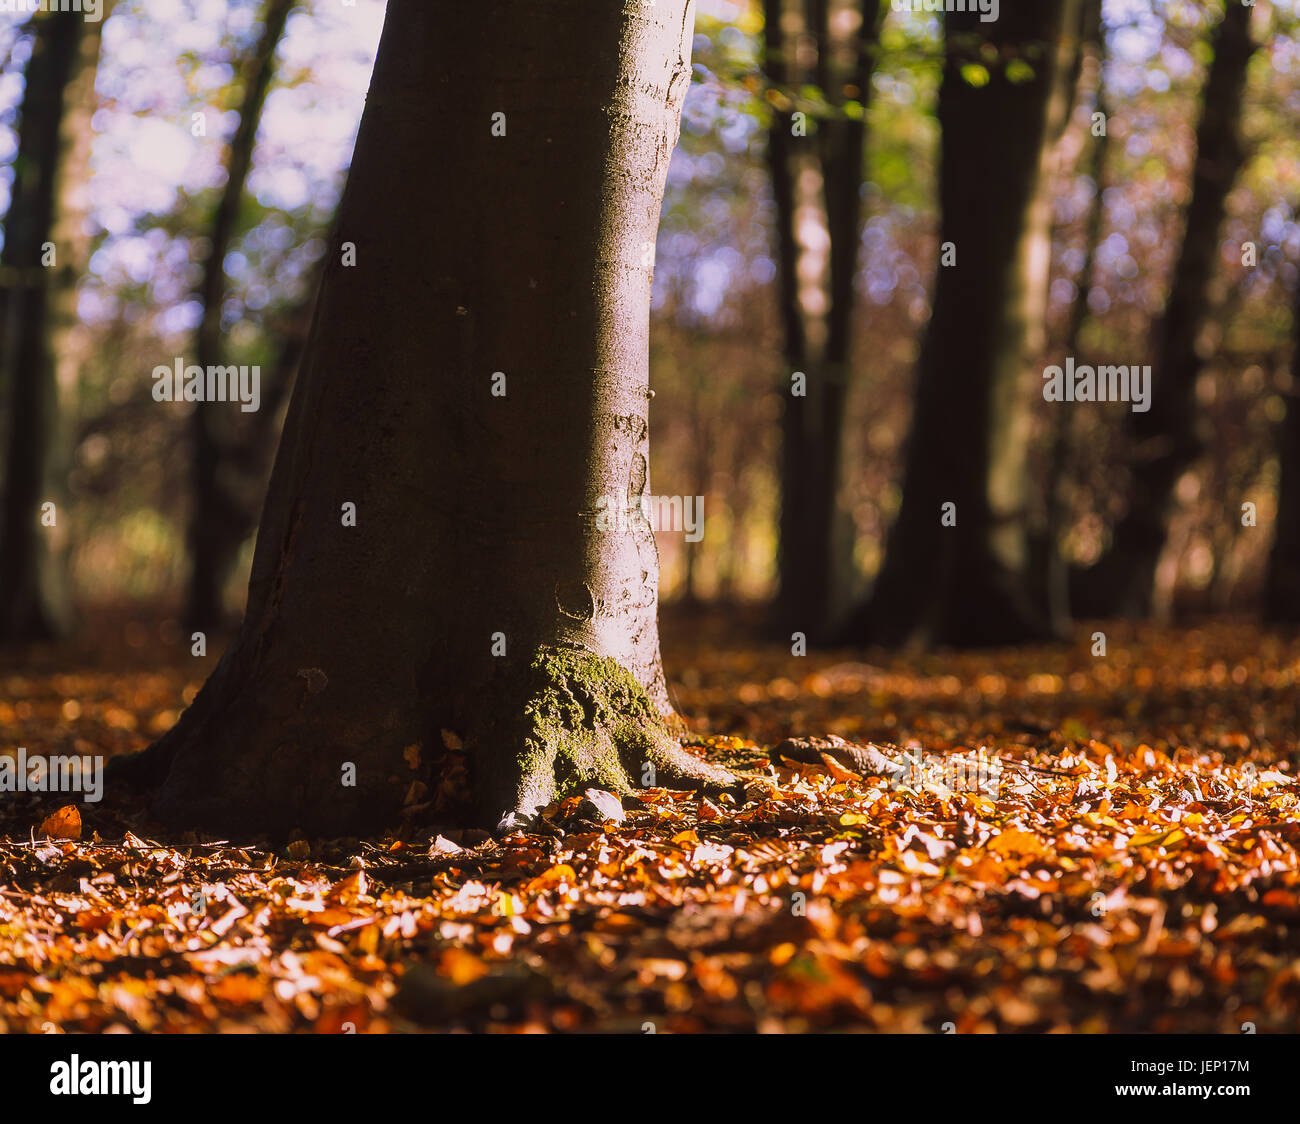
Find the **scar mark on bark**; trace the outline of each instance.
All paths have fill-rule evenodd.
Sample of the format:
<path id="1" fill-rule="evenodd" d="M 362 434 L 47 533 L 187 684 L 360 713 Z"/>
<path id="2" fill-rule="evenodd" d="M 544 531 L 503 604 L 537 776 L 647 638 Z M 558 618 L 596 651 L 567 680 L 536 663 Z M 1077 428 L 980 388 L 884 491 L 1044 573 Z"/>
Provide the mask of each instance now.
<path id="1" fill-rule="evenodd" d="M 634 443 L 638 444 L 645 438 L 648 428 L 646 419 L 638 415 L 614 415 L 613 424 L 616 431 L 628 434 Z"/>
<path id="2" fill-rule="evenodd" d="M 633 457 L 629 479 L 628 490 L 629 506 L 638 502 L 644 493 L 648 478 L 648 468 L 646 458 L 639 453 Z"/>
<path id="3" fill-rule="evenodd" d="M 577 621 L 586 621 L 594 619 L 596 612 L 596 599 L 587 583 L 571 581 L 562 581 L 555 584 L 555 598 L 557 607 L 564 616 Z"/>

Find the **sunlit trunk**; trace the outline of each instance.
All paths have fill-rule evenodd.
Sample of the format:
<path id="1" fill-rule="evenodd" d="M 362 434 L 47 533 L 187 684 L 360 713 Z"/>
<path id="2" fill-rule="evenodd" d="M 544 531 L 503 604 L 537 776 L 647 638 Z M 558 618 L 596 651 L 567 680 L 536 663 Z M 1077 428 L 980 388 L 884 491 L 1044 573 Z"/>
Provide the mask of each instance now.
<path id="1" fill-rule="evenodd" d="M 647 522 L 610 519 L 648 490 L 648 320 L 653 251 L 665 179 L 688 81 L 693 9 L 683 0 L 641 6 L 537 0 L 502 20 L 491 7 L 392 0 L 337 228 L 356 265 L 330 261 L 262 517 L 245 618 L 239 637 L 182 721 L 135 769 L 166 777 L 155 808 L 173 823 L 347 831 L 390 820 L 415 781 L 436 789 L 430 764 L 449 730 L 466 740 L 482 820 L 528 811 L 582 782 L 618 789 L 694 768 L 664 732 L 669 706 L 658 652 L 656 548 Z M 700 762 L 695 779 L 730 779 Z"/>

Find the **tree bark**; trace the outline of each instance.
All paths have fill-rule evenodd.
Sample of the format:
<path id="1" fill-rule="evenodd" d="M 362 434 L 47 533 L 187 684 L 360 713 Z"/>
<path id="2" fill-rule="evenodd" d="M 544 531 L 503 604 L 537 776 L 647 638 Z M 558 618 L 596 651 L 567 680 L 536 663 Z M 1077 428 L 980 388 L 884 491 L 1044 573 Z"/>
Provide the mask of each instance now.
<path id="1" fill-rule="evenodd" d="M 869 104 L 883 7 L 881 0 L 858 0 L 859 29 L 847 45 L 844 69 L 835 66 L 829 4 L 822 13 L 821 50 L 828 56 L 822 66 L 827 98 L 840 113 L 826 122 L 822 134 L 823 190 L 830 238 L 826 343 L 820 374 L 824 381 L 821 398 L 820 435 L 814 455 L 820 458 L 817 495 L 809 497 L 815 522 L 813 531 L 823 542 L 824 572 L 818 577 L 824 589 L 813 634 L 827 637 L 850 610 L 856 573 L 853 563 L 854 530 L 851 517 L 841 504 L 845 416 L 852 377 L 852 345 L 862 221 L 862 188 L 866 150 L 866 111 Z M 846 112 L 848 86 L 855 90 L 860 112 L 851 115 Z"/>
<path id="2" fill-rule="evenodd" d="M 1195 167 L 1185 232 L 1164 313 L 1154 332 L 1151 410 L 1132 415 L 1133 454 L 1128 509 L 1114 530 L 1111 549 L 1077 582 L 1086 614 L 1144 616 L 1152 612 L 1157 570 L 1176 506 L 1176 483 L 1201 454 L 1203 443 L 1195 408 L 1195 389 L 1206 359 L 1201 338 L 1211 311 L 1211 287 L 1228 196 L 1247 157 L 1241 134 L 1242 106 L 1249 62 L 1257 46 L 1249 32 L 1253 8 L 1230 2 L 1216 33 L 1197 134 Z"/>
<path id="3" fill-rule="evenodd" d="M 941 127 L 941 242 L 955 248 L 956 264 L 939 268 L 931 318 L 923 344 L 900 510 L 872 596 L 847 629 L 845 640 L 912 646 L 1014 643 L 1050 637 L 1048 623 L 1027 592 L 1028 549 L 1025 517 L 1028 393 L 1025 349 L 1031 216 L 1056 71 L 1056 49 L 1070 4 L 1058 1 L 1005 7 L 998 22 L 981 24 L 978 13 L 948 13 L 945 18 L 945 65 L 938 110 Z M 983 85 L 969 83 L 962 68 L 999 58 Z M 1032 76 L 1008 75 L 1006 64 L 1012 58 L 1032 66 Z M 996 56 L 980 52 L 982 44 L 996 48 Z"/>
<path id="4" fill-rule="evenodd" d="M 733 778 L 679 748 L 660 662 L 657 622 L 658 566 L 652 531 L 644 520 L 612 521 L 607 501 L 638 504 L 648 485 L 648 326 L 652 256 L 666 174 L 690 73 L 693 4 L 612 5 L 599 0 L 539 0 L 513 6 L 508 20 L 486 6 L 391 0 L 341 211 L 338 236 L 356 245 L 356 266 L 330 260 L 263 511 L 242 631 L 188 712 L 130 771 L 143 778 L 166 775 L 154 808 L 168 822 L 220 829 L 360 831 L 391 821 L 413 781 L 437 784 L 428 763 L 444 729 L 465 738 L 481 822 L 510 821 L 585 783 L 615 790 L 677 778 L 717 788 Z M 343 504 L 355 504 L 356 526 L 344 525 Z"/>
<path id="5" fill-rule="evenodd" d="M 234 238 L 262 112 L 274 73 L 274 58 L 290 12 L 297 0 L 267 0 L 260 37 L 244 62 L 243 96 L 238 124 L 230 142 L 226 164 L 227 177 L 212 220 L 196 298 L 203 312 L 195 338 L 195 364 L 205 369 L 220 364 L 222 308 L 228 290 L 224 263 Z M 206 631 L 220 624 L 223 617 L 222 591 L 242 541 L 244 526 L 238 503 L 220 477 L 224 452 L 219 411 L 230 407 L 199 402 L 190 414 L 192 503 L 188 529 L 190 568 L 185 615 L 186 628 Z"/>
<path id="6" fill-rule="evenodd" d="M 796 170 L 792 112 L 774 107 L 768 135 L 767 156 L 775 209 L 775 255 L 777 266 L 777 294 L 782 332 L 783 358 L 788 369 L 782 373 L 782 449 L 780 469 L 781 502 L 778 541 L 778 588 L 775 600 L 775 625 L 777 632 L 804 631 L 821 615 L 815 601 L 819 584 L 813 575 L 824 570 L 824 561 L 815 557 L 822 544 L 808 535 L 805 502 L 812 476 L 808 455 L 810 418 L 808 398 L 791 393 L 791 378 L 794 372 L 808 373 L 810 355 L 808 333 L 800 300 L 799 265 L 801 254 L 796 218 Z M 795 84 L 794 44 L 788 41 L 783 24 L 784 6 L 781 0 L 764 0 L 764 63 L 768 84 L 783 95 Z"/>
<path id="7" fill-rule="evenodd" d="M 72 611 L 65 546 L 68 533 L 64 493 L 65 458 L 61 401 L 75 387 L 81 357 L 72 351 L 76 326 L 76 284 L 88 261 L 91 242 L 84 230 L 96 70 L 103 21 L 87 21 L 79 11 L 50 11 L 33 16 L 34 42 L 26 77 L 11 202 L 6 219 L 0 274 L 5 290 L 4 338 L 0 345 L 0 383 L 10 394 L 4 488 L 0 506 L 0 642 L 19 643 L 56 639 L 71 631 Z M 45 503 L 53 503 L 53 526 L 43 521 Z M 53 245 L 54 264 L 47 264 L 46 247 Z"/>
<path id="8" fill-rule="evenodd" d="M 1084 260 L 1078 274 L 1078 286 L 1068 314 L 1062 354 L 1079 357 L 1082 334 L 1089 314 L 1089 298 L 1095 280 L 1096 256 L 1105 223 L 1104 189 L 1109 148 L 1109 107 L 1105 87 L 1106 40 L 1101 0 L 1086 0 L 1082 14 L 1084 47 L 1087 64 L 1080 69 L 1092 72 L 1094 85 L 1093 110 L 1107 118 L 1106 132 L 1091 137 L 1086 173 L 1095 187 L 1084 224 Z M 1067 631 L 1071 623 L 1070 567 L 1063 548 L 1069 514 L 1066 487 L 1067 475 L 1072 453 L 1072 410 L 1054 410 L 1049 433 L 1045 488 L 1045 606 L 1053 631 L 1060 635 Z"/>
<path id="9" fill-rule="evenodd" d="M 815 82 L 831 109 L 817 124 L 816 134 L 801 142 L 807 147 L 800 162 L 789 111 L 775 111 L 769 133 L 768 157 L 776 214 L 776 253 L 784 355 L 781 490 L 776 630 L 784 636 L 797 631 L 816 641 L 825 641 L 837 619 L 847 611 L 853 578 L 851 521 L 839 506 L 845 405 L 851 378 L 851 343 L 861 222 L 861 191 L 866 140 L 865 110 L 870 97 L 882 7 L 881 0 L 859 0 L 855 5 L 858 27 L 843 43 L 832 31 L 832 16 L 846 13 L 828 0 L 807 0 L 802 25 L 816 44 L 816 62 L 810 74 L 799 75 L 782 21 L 784 8 L 780 0 L 764 0 L 765 68 L 769 84 L 783 94 L 805 80 Z M 813 324 L 802 291 L 813 282 L 799 274 L 804 250 L 799 237 L 797 177 L 802 166 L 813 166 L 820 174 L 824 224 L 829 240 L 829 264 L 824 281 L 825 321 Z M 797 370 L 806 376 L 806 394 L 793 394 L 789 377 Z M 862 112 L 848 114 L 848 102 L 854 101 Z"/>

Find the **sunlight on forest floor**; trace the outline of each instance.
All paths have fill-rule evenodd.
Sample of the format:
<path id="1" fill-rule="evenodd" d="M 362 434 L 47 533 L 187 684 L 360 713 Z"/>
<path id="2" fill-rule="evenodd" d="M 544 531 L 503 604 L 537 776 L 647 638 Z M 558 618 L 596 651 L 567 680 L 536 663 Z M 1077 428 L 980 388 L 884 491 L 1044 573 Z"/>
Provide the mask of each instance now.
<path id="1" fill-rule="evenodd" d="M 54 816 L 62 798 L 15 793 L 0 809 L 0 1031 L 457 1029 L 646 1031 L 860 1029 L 904 1031 L 1119 1030 L 1234 1033 L 1294 1029 L 1300 1012 L 1300 966 L 1287 931 L 1300 914 L 1295 730 L 1300 729 L 1300 641 L 1227 620 L 1185 630 L 1086 626 L 1069 648 L 930 655 L 819 653 L 800 658 L 739 639 L 717 619 L 666 614 L 664 647 L 675 696 L 712 758 L 752 774 L 744 807 L 655 789 L 625 801 L 625 823 L 583 823 L 577 798 L 552 809 L 544 830 L 493 841 L 483 832 L 422 830 L 365 842 L 297 840 L 278 851 L 170 835 L 122 803 L 80 804 L 81 826 Z M 100 625 L 95 659 L 63 649 L 0 665 L 0 726 L 31 753 L 121 753 L 140 747 L 169 726 L 215 661 L 160 662 L 165 630 Z M 1000 760 L 993 784 L 955 792 L 927 775 L 908 786 L 856 775 L 830 756 L 817 766 L 767 758 L 782 737 L 837 734 L 854 741 L 917 742 L 927 755 L 984 750 Z M 1106 631 L 1107 656 L 1093 657 L 1093 632 Z M 82 838 L 42 840 L 43 828 Z"/>

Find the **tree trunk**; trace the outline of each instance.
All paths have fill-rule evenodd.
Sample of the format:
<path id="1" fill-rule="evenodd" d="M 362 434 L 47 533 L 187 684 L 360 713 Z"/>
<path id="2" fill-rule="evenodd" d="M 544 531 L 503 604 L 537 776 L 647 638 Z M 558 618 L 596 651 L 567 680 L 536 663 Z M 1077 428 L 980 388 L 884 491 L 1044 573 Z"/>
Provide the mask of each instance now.
<path id="1" fill-rule="evenodd" d="M 274 57 L 290 11 L 298 0 L 267 0 L 260 37 L 244 63 L 243 99 L 226 161 L 227 177 L 208 233 L 208 248 L 196 297 L 202 311 L 195 342 L 195 364 L 205 369 L 220 364 L 222 308 L 227 290 L 225 261 L 234 237 L 262 112 L 274 72 Z M 229 405 L 198 402 L 190 415 L 192 504 L 187 535 L 191 565 L 185 614 L 186 629 L 208 630 L 220 624 L 223 616 L 222 591 L 242 541 L 243 526 L 237 501 L 221 478 L 224 445 L 219 411 L 229 409 Z"/>
<path id="2" fill-rule="evenodd" d="M 1279 483 L 1275 535 L 1270 555 L 1265 594 L 1265 616 L 1269 621 L 1300 624 L 1300 292 L 1295 307 L 1293 333 L 1296 341 L 1291 360 L 1291 383 L 1285 397 L 1285 413 L 1278 430 Z"/>
<path id="3" fill-rule="evenodd" d="M 824 561 L 816 556 L 823 544 L 807 534 L 808 519 L 804 499 L 810 490 L 812 470 L 808 455 L 810 421 L 809 398 L 791 393 L 791 376 L 796 372 L 807 374 L 810 365 L 808 333 L 800 300 L 799 263 L 802 255 L 796 222 L 796 162 L 792 112 L 774 108 L 768 136 L 767 156 L 775 209 L 775 256 L 777 264 L 777 293 L 782 331 L 783 356 L 787 369 L 781 376 L 783 409 L 780 478 L 781 501 L 778 549 L 778 589 L 775 601 L 775 626 L 778 632 L 807 631 L 820 614 L 816 601 L 819 583 L 812 575 L 824 570 Z M 784 7 L 782 0 L 764 0 L 764 60 L 767 82 L 783 94 L 795 84 L 795 45 L 787 39 L 783 23 Z"/>
<path id="4" fill-rule="evenodd" d="M 1110 550 L 1078 582 L 1087 615 L 1149 615 L 1152 611 L 1157 569 L 1166 542 L 1169 522 L 1176 508 L 1176 483 L 1200 455 L 1203 445 L 1195 411 L 1195 389 L 1206 359 L 1201 339 L 1211 308 L 1210 292 L 1227 198 L 1247 156 L 1241 135 L 1242 106 L 1249 61 L 1256 48 L 1249 26 L 1254 8 L 1229 2 L 1216 34 L 1197 134 L 1197 153 L 1185 233 L 1163 316 L 1155 331 L 1150 411 L 1131 415 L 1134 447 L 1128 508 L 1115 530 Z"/>
<path id="5" fill-rule="evenodd" d="M 830 238 L 826 343 L 820 373 L 823 381 L 818 445 L 811 453 L 819 459 L 818 492 L 809 499 L 815 522 L 813 531 L 823 542 L 824 571 L 817 577 L 825 592 L 817 609 L 820 615 L 811 633 L 827 637 L 851 609 L 856 573 L 853 563 L 854 530 L 851 517 L 841 504 L 845 415 L 852 376 L 852 343 L 862 222 L 862 188 L 866 150 L 866 111 L 870 98 L 883 5 L 880 0 L 858 0 L 859 29 L 846 46 L 844 66 L 837 65 L 830 21 L 831 5 L 823 6 L 820 41 L 825 60 L 819 65 L 827 98 L 840 114 L 826 121 L 821 135 L 824 197 Z M 861 110 L 850 115 L 845 109 L 849 100 L 856 101 Z M 854 98 L 847 97 L 848 90 L 857 91 Z"/>
<path id="6" fill-rule="evenodd" d="M 825 0 L 807 0 L 801 17 L 806 33 L 816 42 L 816 62 L 811 74 L 799 74 L 782 20 L 784 8 L 780 0 L 765 0 L 765 65 L 768 81 L 782 95 L 806 81 L 814 82 L 830 105 L 830 113 L 819 121 L 814 137 L 794 138 L 790 111 L 774 111 L 767 152 L 776 212 L 776 259 L 784 344 L 782 458 L 776 629 L 783 637 L 797 631 L 817 641 L 826 640 L 833 624 L 847 609 L 853 580 L 851 519 L 839 506 L 845 405 L 851 377 L 850 363 L 861 218 L 861 191 L 866 133 L 865 108 L 869 101 L 882 7 L 881 0 L 864 0 L 842 7 Z M 805 291 L 816 283 L 800 271 L 805 249 L 798 235 L 800 203 L 795 185 L 801 168 L 815 168 L 820 177 L 824 225 L 829 241 L 829 267 L 823 280 L 824 322 L 806 307 Z M 859 22 L 853 34 L 842 41 L 832 31 L 832 17 L 844 15 L 853 7 Z M 803 393 L 795 393 L 789 380 L 796 370 L 806 375 Z M 860 110 L 850 115 L 846 108 L 851 100 Z M 795 146 L 805 146 L 801 161 Z"/>
<path id="7" fill-rule="evenodd" d="M 4 489 L 0 510 L 0 641 L 18 643 L 55 639 L 71 630 L 72 610 L 64 544 L 68 534 L 63 485 L 65 462 L 61 401 L 75 386 L 80 366 L 72 345 L 76 324 L 76 282 L 86 269 L 91 243 L 84 230 L 96 70 L 103 21 L 87 21 L 79 11 L 54 11 L 33 16 L 34 42 L 26 76 L 12 194 L 0 264 L 5 293 L 4 339 L 0 344 L 0 382 L 10 393 Z"/>
<path id="8" fill-rule="evenodd" d="M 1078 274 L 1078 286 L 1069 311 L 1063 349 L 1065 356 L 1079 356 L 1082 335 L 1089 313 L 1089 299 L 1095 278 L 1096 258 L 1105 222 L 1104 187 L 1109 146 L 1109 107 L 1105 87 L 1106 42 L 1101 0 L 1087 0 L 1082 16 L 1087 66 L 1094 84 L 1094 110 L 1106 119 L 1106 132 L 1091 136 L 1087 172 L 1095 188 L 1084 224 L 1084 260 Z M 1073 411 L 1062 409 L 1052 411 L 1045 482 L 1045 607 L 1054 633 L 1065 634 L 1071 622 L 1070 567 L 1063 548 L 1069 513 L 1066 490 L 1067 476 L 1072 454 L 1072 431 Z"/>
<path id="9" fill-rule="evenodd" d="M 169 822 L 219 829 L 359 831 L 390 821 L 415 780 L 435 786 L 429 760 L 445 729 L 465 738 L 481 821 L 528 814 L 560 793 L 591 784 L 615 790 L 677 778 L 720 787 L 732 779 L 678 747 L 659 657 L 656 546 L 645 520 L 615 521 L 609 503 L 638 505 L 647 487 L 648 327 L 652 255 L 667 169 L 688 84 L 693 8 L 686 0 L 644 6 L 549 0 L 513 6 L 509 20 L 485 6 L 391 0 L 342 207 L 338 237 L 356 245 L 356 266 L 330 260 L 281 442 L 257 541 L 246 615 L 237 639 L 180 723 L 130 770 L 143 778 L 166 773 L 154 810 Z"/>
<path id="10" fill-rule="evenodd" d="M 939 268 L 931 317 L 922 350 L 900 510 L 872 596 L 850 625 L 846 640 L 910 646 L 1013 643 L 1049 637 L 1051 629 L 1027 592 L 1028 549 L 1025 518 L 1028 393 L 1025 348 L 1031 205 L 1037 185 L 1055 72 L 1055 54 L 1069 4 L 1057 1 L 1005 7 L 998 22 L 981 24 L 978 13 L 946 14 L 946 59 L 938 110 L 941 127 L 941 242 L 955 250 L 955 264 Z M 1001 59 L 982 86 L 967 81 L 962 68 L 989 57 L 978 48 L 992 45 Z M 1008 75 L 1004 64 L 1012 58 L 1031 65 L 1033 76 Z"/>

